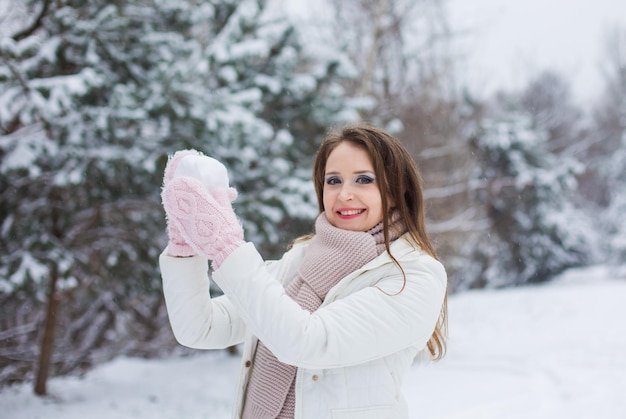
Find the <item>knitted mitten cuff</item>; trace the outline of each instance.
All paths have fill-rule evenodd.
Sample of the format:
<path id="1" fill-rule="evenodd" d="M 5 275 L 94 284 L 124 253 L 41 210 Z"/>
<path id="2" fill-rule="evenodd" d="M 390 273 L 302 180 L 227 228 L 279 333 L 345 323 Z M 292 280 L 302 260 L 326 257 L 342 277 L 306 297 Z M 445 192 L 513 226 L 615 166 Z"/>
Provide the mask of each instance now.
<path id="1" fill-rule="evenodd" d="M 183 237 L 178 229 L 167 219 L 167 231 L 169 239 L 167 247 L 167 254 L 171 256 L 178 257 L 187 257 L 197 255 L 197 252 L 193 250 L 193 248 L 186 243 Z"/>

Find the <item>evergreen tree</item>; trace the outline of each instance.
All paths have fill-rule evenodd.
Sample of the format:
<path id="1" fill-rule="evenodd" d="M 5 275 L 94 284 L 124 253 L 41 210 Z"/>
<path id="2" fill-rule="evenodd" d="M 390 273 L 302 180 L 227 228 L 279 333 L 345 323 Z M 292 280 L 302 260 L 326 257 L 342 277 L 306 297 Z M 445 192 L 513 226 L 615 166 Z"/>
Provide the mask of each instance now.
<path id="1" fill-rule="evenodd" d="M 621 72 L 621 79 L 617 79 L 610 83 L 612 87 L 609 99 L 605 105 L 610 105 L 611 112 L 603 114 L 602 123 L 598 125 L 595 134 L 601 138 L 601 142 L 606 148 L 606 152 L 594 160 L 595 166 L 605 183 L 607 203 L 601 218 L 601 225 L 607 234 L 605 244 L 608 262 L 618 265 L 626 266 L 626 130 L 626 68 Z M 613 116 L 612 121 L 606 116 Z"/>
<path id="2" fill-rule="evenodd" d="M 0 200 L 2 236 L 0 243 L 0 273 L 1 329 L 6 331 L 4 357 L 0 359 L 4 382 L 29 378 L 45 293 L 61 328 L 56 331 L 57 350 L 51 353 L 53 372 L 67 372 L 111 356 L 111 352 L 149 355 L 168 348 L 170 334 L 163 334 L 165 318 L 161 300 L 157 258 L 166 241 L 160 198 L 161 178 L 167 155 L 181 148 L 195 148 L 224 161 L 230 170 L 232 184 L 241 192 L 236 208 L 245 225 L 246 237 L 265 247 L 281 238 L 281 223 L 290 219 L 311 220 L 316 211 L 307 168 L 319 137 L 330 124 L 355 117 L 342 100 L 340 55 L 315 56 L 310 53 L 295 28 L 283 19 L 264 13 L 265 1 L 240 1 L 150 0 L 146 1 L 62 0 L 27 3 L 37 18 L 22 31 L 0 40 Z M 108 348 L 102 353 L 93 348 Z"/>
<path id="3" fill-rule="evenodd" d="M 479 200 L 484 204 L 490 224 L 476 250 L 476 258 L 482 262 L 481 271 L 470 286 L 500 286 L 542 282 L 570 267 L 583 265 L 589 257 L 587 243 L 585 218 L 571 203 L 571 194 L 575 187 L 575 176 L 580 167 L 576 161 L 562 157 L 557 157 L 548 151 L 547 136 L 546 132 L 533 130 L 531 119 L 521 113 L 508 112 L 501 116 L 485 120 L 479 133 L 473 138 L 472 146 L 478 160 L 477 181 L 485 184 L 480 191 Z"/>
<path id="4" fill-rule="evenodd" d="M 593 186 L 602 191 L 604 210 L 602 214 L 600 225 L 606 233 L 604 250 L 610 263 L 626 267 L 626 80 L 626 28 L 616 28 L 607 41 L 607 57 L 603 62 L 606 76 L 606 86 L 600 102 L 594 111 L 594 124 L 592 140 L 592 146 L 587 154 L 591 156 L 590 165 L 602 182 L 596 182 Z"/>
<path id="5" fill-rule="evenodd" d="M 610 173 L 611 191 L 610 198 L 611 196 L 610 204 L 603 219 L 608 223 L 609 261 L 614 264 L 626 269 L 626 125 L 621 137 L 621 144 L 609 161 L 610 162 L 606 171 Z M 624 121 L 626 121 L 626 105 L 624 111 Z"/>

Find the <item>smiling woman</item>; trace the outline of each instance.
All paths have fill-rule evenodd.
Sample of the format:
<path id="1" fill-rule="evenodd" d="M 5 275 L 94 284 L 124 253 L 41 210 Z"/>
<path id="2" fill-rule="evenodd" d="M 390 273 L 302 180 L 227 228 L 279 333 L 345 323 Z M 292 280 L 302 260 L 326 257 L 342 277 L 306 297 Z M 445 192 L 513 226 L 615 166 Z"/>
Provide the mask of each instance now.
<path id="1" fill-rule="evenodd" d="M 437 360 L 445 354 L 447 276 L 425 232 L 421 179 L 415 164 L 403 145 L 389 134 L 368 125 L 356 125 L 331 132 L 320 147 L 315 160 L 313 177 L 320 211 L 313 236 L 299 241 L 278 261 L 264 261 L 251 243 L 246 243 L 230 202 L 236 195 L 226 180 L 216 187 L 210 175 L 224 172 L 217 161 L 188 150 L 175 154 L 166 167 L 163 192 L 170 242 L 160 258 L 164 292 L 173 332 L 181 344 L 200 349 L 222 348 L 244 342 L 239 391 L 232 418 L 258 419 L 262 418 L 317 419 L 408 418 L 407 404 L 402 394 L 402 379 L 417 356 L 423 354 Z M 214 299 L 210 296 L 206 265 L 208 259 L 212 260 L 213 278 L 225 294 Z M 194 170 L 176 170 L 193 161 Z"/>

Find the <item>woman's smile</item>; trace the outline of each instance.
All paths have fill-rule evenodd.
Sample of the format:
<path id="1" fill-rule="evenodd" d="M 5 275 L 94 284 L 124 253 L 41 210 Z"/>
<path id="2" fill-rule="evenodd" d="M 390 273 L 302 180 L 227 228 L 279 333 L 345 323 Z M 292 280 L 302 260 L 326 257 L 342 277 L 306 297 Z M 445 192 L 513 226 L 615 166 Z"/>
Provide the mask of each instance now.
<path id="1" fill-rule="evenodd" d="M 363 209 L 339 209 L 337 212 L 340 217 L 344 219 L 351 219 L 361 215 L 367 210 Z"/>

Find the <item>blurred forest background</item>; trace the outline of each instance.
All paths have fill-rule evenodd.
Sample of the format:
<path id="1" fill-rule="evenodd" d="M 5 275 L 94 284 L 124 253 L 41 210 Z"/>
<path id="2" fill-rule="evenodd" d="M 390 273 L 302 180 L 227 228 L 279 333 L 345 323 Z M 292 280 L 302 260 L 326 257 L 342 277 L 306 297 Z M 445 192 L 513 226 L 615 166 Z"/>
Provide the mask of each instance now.
<path id="1" fill-rule="evenodd" d="M 444 0 L 328 0 L 329 19 L 305 25 L 265 0 L 2 0 L 0 16 L 0 386 L 32 379 L 37 394 L 44 394 L 47 376 L 81 372 L 120 355 L 156 357 L 185 352 L 171 336 L 161 292 L 158 256 L 167 242 L 159 192 L 167 155 L 184 148 L 196 148 L 224 162 L 240 195 L 234 206 L 244 225 L 247 240 L 253 241 L 267 258 L 278 257 L 291 240 L 311 230 L 317 209 L 310 179 L 312 158 L 327 129 L 333 125 L 365 120 L 390 131 L 404 142 L 419 165 L 424 178 L 429 230 L 449 274 L 450 293 L 476 288 L 516 286 L 547 281 L 568 268 L 601 263 L 623 270 L 626 262 L 626 28 L 611 28 L 599 50 L 605 51 L 602 66 L 604 87 L 593 106 L 579 107 L 565 78 L 552 71 L 536 75 L 519 91 L 499 91 L 489 98 L 475 97 L 457 83 L 458 63 L 449 45 L 459 35 L 450 28 Z"/>

